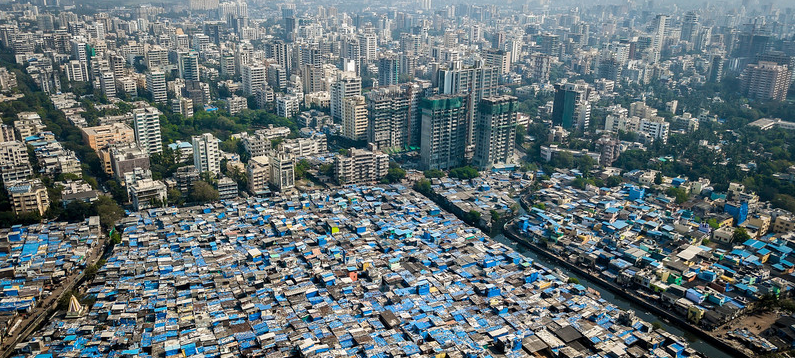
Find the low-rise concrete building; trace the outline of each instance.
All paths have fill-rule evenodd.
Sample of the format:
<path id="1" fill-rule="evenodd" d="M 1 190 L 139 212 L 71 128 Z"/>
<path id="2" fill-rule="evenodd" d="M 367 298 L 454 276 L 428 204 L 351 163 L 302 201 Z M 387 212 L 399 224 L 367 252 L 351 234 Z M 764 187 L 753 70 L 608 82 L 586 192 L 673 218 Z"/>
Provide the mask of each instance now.
<path id="1" fill-rule="evenodd" d="M 270 180 L 270 161 L 268 156 L 264 155 L 251 158 L 246 166 L 246 172 L 248 180 L 248 189 L 251 194 L 256 195 L 264 194 L 268 189 L 268 184 Z"/>
<path id="2" fill-rule="evenodd" d="M 167 202 L 167 186 L 161 181 L 149 179 L 144 179 L 135 182 L 130 187 L 131 200 L 135 210 L 141 210 L 157 206 L 160 204 Z"/>
<path id="3" fill-rule="evenodd" d="M 65 208 L 70 203 L 74 201 L 82 201 L 86 203 L 91 203 L 97 200 L 99 192 L 93 189 L 89 184 L 82 180 L 73 181 L 72 180 L 57 184 L 63 187 L 61 194 L 61 202 Z"/>
<path id="4" fill-rule="evenodd" d="M 39 178 L 31 180 L 20 181 L 7 184 L 7 189 L 12 205 L 13 210 L 16 215 L 20 215 L 30 213 L 35 213 L 42 216 L 49 208 L 50 203 L 48 193 L 46 188 Z"/>
<path id="5" fill-rule="evenodd" d="M 232 179 L 228 177 L 223 177 L 218 180 L 216 185 L 219 195 L 219 199 L 222 200 L 231 199 L 237 197 L 238 193 L 238 187 L 236 182 Z"/>
<path id="6" fill-rule="evenodd" d="M 334 159 L 334 168 L 335 180 L 340 184 L 356 184 L 376 182 L 386 175 L 389 168 L 389 156 L 383 153 L 371 146 L 370 150 L 351 148 L 348 155 L 337 155 Z"/>
<path id="7" fill-rule="evenodd" d="M 0 142 L 0 166 L 14 166 L 29 163 L 27 148 L 24 143 L 17 141 L 9 141 L 5 142 Z"/>
<path id="8" fill-rule="evenodd" d="M 229 113 L 232 115 L 239 113 L 244 109 L 248 109 L 248 103 L 247 98 L 238 96 L 233 96 L 225 100 Z"/>
<path id="9" fill-rule="evenodd" d="M 133 143 L 126 146 L 115 146 L 110 149 L 111 166 L 113 175 L 119 180 L 123 178 L 125 173 L 130 172 L 137 168 L 148 170 L 150 169 L 150 165 L 149 154 L 143 149 Z"/>
<path id="10" fill-rule="evenodd" d="M 134 129 L 123 123 L 114 123 L 112 124 L 82 128 L 81 130 L 84 142 L 96 151 L 112 143 L 122 144 L 133 143 L 135 140 Z"/>

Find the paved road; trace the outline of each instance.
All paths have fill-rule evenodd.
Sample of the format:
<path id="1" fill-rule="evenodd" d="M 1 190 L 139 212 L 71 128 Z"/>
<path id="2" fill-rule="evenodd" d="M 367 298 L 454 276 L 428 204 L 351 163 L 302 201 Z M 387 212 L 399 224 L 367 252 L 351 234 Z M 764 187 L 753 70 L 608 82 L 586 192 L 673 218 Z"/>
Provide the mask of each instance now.
<path id="1" fill-rule="evenodd" d="M 38 320 L 41 316 L 51 314 L 50 309 L 57 306 L 59 297 L 67 290 L 71 290 L 82 272 L 82 270 L 72 270 L 56 287 L 49 296 L 38 302 L 36 306 L 31 313 L 26 314 L 21 322 L 13 332 L 2 340 L 2 345 L 0 348 L 0 357 L 8 357 L 16 344 L 25 341 L 31 332 L 27 332 L 30 325 Z M 96 263 L 103 254 L 103 249 L 107 240 L 104 233 L 100 233 L 100 239 L 97 245 L 92 248 L 86 261 L 86 267 L 90 266 Z"/>

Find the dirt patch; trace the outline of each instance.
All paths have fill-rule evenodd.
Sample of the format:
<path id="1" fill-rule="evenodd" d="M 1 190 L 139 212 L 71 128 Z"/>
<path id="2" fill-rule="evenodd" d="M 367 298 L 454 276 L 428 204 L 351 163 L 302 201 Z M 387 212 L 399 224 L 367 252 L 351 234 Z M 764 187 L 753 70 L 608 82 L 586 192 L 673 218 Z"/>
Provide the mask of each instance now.
<path id="1" fill-rule="evenodd" d="M 777 319 L 786 314 L 787 313 L 777 310 L 773 310 L 773 311 L 759 312 L 749 315 L 743 316 L 723 326 L 714 331 L 717 333 L 725 334 L 729 330 L 746 328 L 752 333 L 758 335 L 773 325 Z"/>

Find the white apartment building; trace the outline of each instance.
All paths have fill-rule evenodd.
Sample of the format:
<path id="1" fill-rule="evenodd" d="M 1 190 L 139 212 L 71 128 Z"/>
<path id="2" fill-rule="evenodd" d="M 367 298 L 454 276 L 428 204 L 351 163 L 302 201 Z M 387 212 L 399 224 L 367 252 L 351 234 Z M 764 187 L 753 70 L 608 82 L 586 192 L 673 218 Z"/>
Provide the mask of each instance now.
<path id="1" fill-rule="evenodd" d="M 219 149 L 218 140 L 215 136 L 210 133 L 206 133 L 192 138 L 194 165 L 199 173 L 210 172 L 218 176 L 221 172 L 220 168 L 221 154 Z"/>
<path id="2" fill-rule="evenodd" d="M 277 96 L 276 103 L 277 115 L 286 118 L 290 118 L 298 114 L 300 107 L 300 100 L 298 96 L 290 94 L 290 95 Z"/>
<path id="3" fill-rule="evenodd" d="M 269 181 L 277 190 L 282 191 L 295 187 L 294 168 L 295 170 L 295 158 L 290 154 L 279 152 L 274 154 L 269 158 L 270 162 L 270 176 Z"/>
<path id="4" fill-rule="evenodd" d="M 133 110 L 133 118 L 135 137 L 136 141 L 140 147 L 150 154 L 158 153 L 162 152 L 162 147 L 160 126 L 159 117 L 161 113 L 155 107 L 141 107 Z"/>
<path id="5" fill-rule="evenodd" d="M 343 99 L 350 97 L 360 95 L 362 87 L 361 78 L 357 76 L 352 72 L 342 72 L 331 86 L 330 97 L 331 97 L 330 104 L 331 114 L 333 118 L 338 119 L 342 118 Z"/>
<path id="6" fill-rule="evenodd" d="M 248 103 L 247 98 L 238 96 L 233 96 L 225 100 L 227 107 L 229 114 L 234 115 L 241 112 L 243 110 L 248 108 Z"/>
<path id="7" fill-rule="evenodd" d="M 161 71 L 150 71 L 146 76 L 146 83 L 148 92 L 150 93 L 154 102 L 163 103 L 167 103 L 167 86 L 165 78 L 165 73 Z"/>
<path id="8" fill-rule="evenodd" d="M 251 64 L 242 66 L 242 71 L 243 90 L 245 96 L 250 96 L 255 94 L 265 86 L 267 78 L 267 68 L 262 65 Z"/>

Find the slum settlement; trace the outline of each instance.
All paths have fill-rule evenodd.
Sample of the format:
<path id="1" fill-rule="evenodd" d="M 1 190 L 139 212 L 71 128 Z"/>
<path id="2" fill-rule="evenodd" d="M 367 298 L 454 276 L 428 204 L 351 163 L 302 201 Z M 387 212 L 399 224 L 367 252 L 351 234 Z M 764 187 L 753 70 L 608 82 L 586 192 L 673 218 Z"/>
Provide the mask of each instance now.
<path id="1" fill-rule="evenodd" d="M 710 183 L 679 178 L 666 179 L 669 191 L 648 191 L 637 183 L 624 184 L 611 188 L 588 187 L 579 189 L 570 185 L 577 177 L 566 173 L 556 173 L 542 183 L 542 188 L 533 194 L 534 204 L 526 214 L 516 219 L 515 228 L 539 247 L 612 287 L 616 286 L 632 295 L 634 300 L 644 300 L 669 312 L 697 328 L 712 331 L 747 316 L 753 307 L 766 300 L 789 297 L 795 284 L 793 273 L 792 253 L 795 246 L 795 234 L 792 230 L 793 218 L 790 213 L 764 205 L 755 194 L 746 192 L 741 184 L 731 183 L 728 193 L 706 192 L 700 188 Z M 777 331 L 774 326 L 773 333 L 764 336 L 741 329 L 725 332 L 727 341 L 750 352 L 772 352 L 791 349 L 793 331 L 787 327 Z M 678 190 L 705 194 L 684 203 L 676 203 L 676 199 L 664 193 Z M 628 172 L 625 177 L 644 175 L 653 179 L 654 173 Z"/>
<path id="2" fill-rule="evenodd" d="M 67 312 L 53 320 L 16 349 L 19 354 L 56 356 L 219 357 L 260 356 L 276 357 L 293 356 L 376 357 L 421 356 L 451 357 L 534 356 L 586 357 L 596 354 L 603 357 L 685 357 L 698 355 L 679 338 L 636 318 L 632 312 L 622 311 L 582 285 L 571 283 L 559 271 L 546 268 L 487 238 L 414 191 L 401 186 L 351 187 L 337 191 L 305 193 L 287 198 L 252 198 L 189 208 L 154 209 L 130 214 L 122 223 L 123 239 L 87 288 L 82 300 L 73 299 Z"/>

